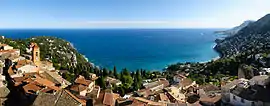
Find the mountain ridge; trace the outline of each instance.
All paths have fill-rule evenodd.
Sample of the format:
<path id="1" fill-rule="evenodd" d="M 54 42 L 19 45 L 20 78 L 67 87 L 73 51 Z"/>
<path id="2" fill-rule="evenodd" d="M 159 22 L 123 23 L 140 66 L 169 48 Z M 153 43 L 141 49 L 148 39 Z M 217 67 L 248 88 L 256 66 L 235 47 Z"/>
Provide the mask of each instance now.
<path id="1" fill-rule="evenodd" d="M 270 14 L 268 14 L 266 15 L 255 22 L 245 27 L 239 31 L 233 36 L 229 36 L 224 39 L 221 41 L 217 42 L 217 44 L 214 49 L 220 53 L 221 55 L 221 57 L 226 57 L 247 51 L 247 50 L 254 51 L 255 47 L 257 49 L 264 47 L 264 46 L 270 44 L 267 42 L 270 42 Z"/>

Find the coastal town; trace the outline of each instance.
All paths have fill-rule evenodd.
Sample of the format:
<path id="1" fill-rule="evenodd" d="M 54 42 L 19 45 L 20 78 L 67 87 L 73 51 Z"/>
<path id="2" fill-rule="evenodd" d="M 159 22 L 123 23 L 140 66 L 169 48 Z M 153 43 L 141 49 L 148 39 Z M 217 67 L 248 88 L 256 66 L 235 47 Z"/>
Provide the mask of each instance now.
<path id="1" fill-rule="evenodd" d="M 109 76 L 105 78 L 105 87 L 100 87 L 100 83 L 96 81 L 100 76 L 94 73 L 89 73 L 88 76 L 77 75 L 75 81 L 71 82 L 62 77 L 64 70 L 58 70 L 54 67 L 53 63 L 47 60 L 41 60 L 40 53 L 40 48 L 38 44 L 32 41 L 27 47 L 28 53 L 22 55 L 19 49 L 15 49 L 9 45 L 1 43 L 0 46 L 1 80 L 0 85 L 1 105 L 13 106 L 96 106 L 222 106 L 229 106 L 233 105 L 242 106 L 266 106 L 270 105 L 270 100 L 268 96 L 270 93 L 269 85 L 270 83 L 270 79 L 268 75 L 269 69 L 251 78 L 247 78 L 239 71 L 238 78 L 233 79 L 225 78 L 218 84 L 213 84 L 209 83 L 205 84 L 200 84 L 190 78 L 189 79 L 189 72 L 175 71 L 172 79 L 168 79 L 162 75 L 149 79 L 144 79 L 142 82 L 142 86 L 137 90 L 122 95 L 113 90 L 113 86 L 119 86 L 123 84 L 120 80 Z M 138 80 L 133 78 L 132 78 L 134 80 Z"/>

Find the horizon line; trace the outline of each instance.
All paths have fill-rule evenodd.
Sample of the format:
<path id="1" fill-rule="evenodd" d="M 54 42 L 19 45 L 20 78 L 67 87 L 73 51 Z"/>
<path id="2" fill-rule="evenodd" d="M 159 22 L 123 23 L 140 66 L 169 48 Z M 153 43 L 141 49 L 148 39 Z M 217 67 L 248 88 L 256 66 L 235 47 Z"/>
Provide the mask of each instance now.
<path id="1" fill-rule="evenodd" d="M 152 27 L 142 28 L 144 27 L 140 28 L 139 27 L 137 28 L 138 27 L 134 28 L 120 27 L 115 27 L 109 28 L 110 27 L 106 28 L 0 28 L 0 30 L 5 29 L 231 29 L 227 27 L 226 28 L 222 27 L 211 27 L 207 28 L 201 27 L 181 27 L 177 28 L 173 27 L 156 28 L 157 27 L 150 28 Z"/>

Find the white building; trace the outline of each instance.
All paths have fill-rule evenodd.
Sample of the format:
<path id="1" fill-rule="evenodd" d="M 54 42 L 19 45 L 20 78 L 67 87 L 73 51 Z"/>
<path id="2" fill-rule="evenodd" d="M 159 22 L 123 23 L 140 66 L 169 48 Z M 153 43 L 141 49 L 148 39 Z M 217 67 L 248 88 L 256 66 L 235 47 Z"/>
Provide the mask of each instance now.
<path id="1" fill-rule="evenodd" d="M 178 74 L 173 77 L 174 82 L 179 83 L 185 78 L 186 78 L 184 75 Z"/>
<path id="2" fill-rule="evenodd" d="M 269 77 L 263 76 L 255 76 L 250 80 L 242 79 L 234 80 L 233 82 L 229 83 L 222 87 L 222 99 L 224 103 L 227 103 L 232 105 L 241 106 L 270 106 L 270 97 L 269 99 L 270 92 L 269 88 L 266 87 L 266 85 L 269 85 Z"/>
<path id="3" fill-rule="evenodd" d="M 33 65 L 28 64 L 26 65 L 17 67 L 17 71 L 19 74 L 28 73 L 34 73 L 38 72 L 39 68 L 38 67 Z"/>
<path id="4" fill-rule="evenodd" d="M 4 50 L 9 50 L 13 49 L 13 47 L 6 44 L 0 44 L 0 48 Z"/>
<path id="5" fill-rule="evenodd" d="M 105 81 L 111 83 L 109 84 L 114 84 L 118 86 L 122 84 L 123 83 L 119 80 L 111 77 L 106 77 Z"/>

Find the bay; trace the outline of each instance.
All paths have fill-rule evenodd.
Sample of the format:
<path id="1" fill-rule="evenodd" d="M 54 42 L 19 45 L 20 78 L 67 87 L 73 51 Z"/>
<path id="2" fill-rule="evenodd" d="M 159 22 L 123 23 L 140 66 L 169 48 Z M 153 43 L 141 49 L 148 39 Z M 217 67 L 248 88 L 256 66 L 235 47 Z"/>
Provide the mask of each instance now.
<path id="1" fill-rule="evenodd" d="M 35 36 L 53 36 L 62 38 L 71 42 L 79 52 L 86 56 L 90 62 L 102 67 L 113 68 L 115 65 L 118 69 L 127 68 L 130 70 L 134 70 L 143 68 L 149 70 L 161 70 L 167 66 L 167 65 L 179 62 L 202 62 L 210 60 L 219 56 L 212 48 L 215 44 L 214 40 L 219 37 L 213 32 L 221 29 L 0 29 L 0 34 L 8 38 L 13 38 L 17 39 L 20 38 L 27 38 Z"/>

